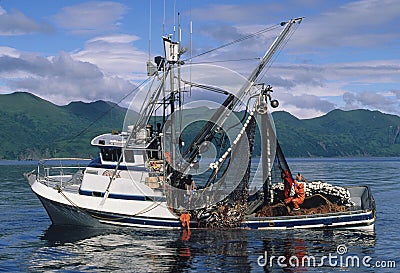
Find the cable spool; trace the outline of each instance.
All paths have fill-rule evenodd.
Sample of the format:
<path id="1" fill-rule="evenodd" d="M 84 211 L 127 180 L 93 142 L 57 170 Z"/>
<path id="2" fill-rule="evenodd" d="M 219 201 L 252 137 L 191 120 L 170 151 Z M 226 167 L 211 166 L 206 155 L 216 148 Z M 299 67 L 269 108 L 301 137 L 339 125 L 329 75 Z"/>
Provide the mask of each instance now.
<path id="1" fill-rule="evenodd" d="M 267 113 L 268 109 L 268 105 L 265 100 L 258 100 L 256 103 L 255 108 L 257 113 L 261 115 L 263 115 Z"/>

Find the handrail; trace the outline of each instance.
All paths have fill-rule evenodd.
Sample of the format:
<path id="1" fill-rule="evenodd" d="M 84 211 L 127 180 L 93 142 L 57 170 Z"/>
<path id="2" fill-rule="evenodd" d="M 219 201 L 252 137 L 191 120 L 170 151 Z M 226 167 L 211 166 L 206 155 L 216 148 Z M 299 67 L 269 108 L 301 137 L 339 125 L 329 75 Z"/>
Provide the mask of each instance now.
<path id="1" fill-rule="evenodd" d="M 85 168 L 85 166 L 51 166 L 47 167 L 44 168 L 48 169 L 70 169 Z"/>
<path id="2" fill-rule="evenodd" d="M 42 161 L 63 161 L 61 160 L 66 161 L 89 161 L 93 159 L 87 158 L 46 158 L 44 159 L 39 160 Z"/>

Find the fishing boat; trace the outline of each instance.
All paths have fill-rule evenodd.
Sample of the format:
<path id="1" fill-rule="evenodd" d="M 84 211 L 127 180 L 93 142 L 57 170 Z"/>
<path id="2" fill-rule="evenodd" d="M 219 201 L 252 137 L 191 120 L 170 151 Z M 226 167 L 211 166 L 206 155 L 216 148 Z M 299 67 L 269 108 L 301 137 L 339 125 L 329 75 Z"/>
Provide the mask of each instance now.
<path id="1" fill-rule="evenodd" d="M 232 228 L 271 229 L 304 228 L 373 228 L 376 216 L 375 202 L 368 186 L 338 187 L 321 181 L 301 182 L 292 179 L 292 175 L 279 144 L 269 107 L 278 107 L 278 101 L 272 98 L 273 87 L 260 81 L 275 54 L 281 49 L 303 18 L 296 18 L 277 25 L 281 29 L 248 78 L 225 68 L 191 63 L 191 58 L 184 59 L 185 49 L 179 40 L 174 42 L 173 35 L 163 37 L 164 56 L 158 56 L 147 63 L 148 78 L 142 85 L 127 112 L 122 132 L 114 132 L 96 136 L 90 144 L 99 148 L 99 156 L 83 168 L 74 169 L 61 159 L 63 166 L 49 166 L 42 160 L 37 169 L 25 175 L 33 191 L 41 201 L 54 225 L 73 225 L 97 227 L 112 225 L 149 228 Z M 305 188 L 305 199 L 298 211 L 285 202 L 286 187 L 293 188 L 294 183 L 303 183 Z M 261 145 L 256 147 L 257 136 Z M 264 32 L 259 31 L 250 38 Z"/>

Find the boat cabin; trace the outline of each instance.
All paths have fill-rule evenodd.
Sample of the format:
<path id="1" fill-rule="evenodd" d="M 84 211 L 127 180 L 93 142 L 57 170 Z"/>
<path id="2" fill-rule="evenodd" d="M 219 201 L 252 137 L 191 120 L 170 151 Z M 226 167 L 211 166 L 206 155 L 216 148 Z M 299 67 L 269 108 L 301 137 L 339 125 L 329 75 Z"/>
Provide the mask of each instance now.
<path id="1" fill-rule="evenodd" d="M 143 166 L 147 162 L 151 160 L 157 160 L 161 158 L 158 147 L 160 145 L 159 141 L 155 138 L 147 137 L 147 134 L 143 133 L 143 141 L 129 149 L 124 149 L 124 145 L 128 139 L 129 134 L 125 132 L 119 133 L 113 132 L 111 133 L 103 134 L 96 137 L 91 141 L 91 145 L 99 147 L 99 159 L 101 164 L 106 165 L 111 165 L 116 166 L 121 156 L 122 151 L 124 151 L 122 155 L 122 165 L 131 166 Z M 150 142 L 148 139 L 145 138 L 150 138 Z"/>

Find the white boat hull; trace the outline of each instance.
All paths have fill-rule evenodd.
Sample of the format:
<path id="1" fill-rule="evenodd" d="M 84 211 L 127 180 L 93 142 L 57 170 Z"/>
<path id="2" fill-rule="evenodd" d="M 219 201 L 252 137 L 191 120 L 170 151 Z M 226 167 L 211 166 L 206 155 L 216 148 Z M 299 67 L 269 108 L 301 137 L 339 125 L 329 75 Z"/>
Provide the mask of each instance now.
<path id="1" fill-rule="evenodd" d="M 166 202 L 143 201 L 133 200 L 114 200 L 110 198 L 101 206 L 102 197 L 87 196 L 76 193 L 61 192 L 38 181 L 32 181 L 31 185 L 32 189 L 44 206 L 53 224 L 58 225 L 71 225 L 80 226 L 101 227 L 107 225 L 140 227 L 141 228 L 157 228 L 178 229 L 182 227 L 178 217 L 169 210 Z M 311 229 L 332 228 L 373 229 L 376 217 L 374 204 L 372 199 L 370 208 L 344 212 L 310 215 L 271 217 L 246 217 L 239 228 L 252 229 Z M 197 228 L 197 221 L 191 220 L 191 228 Z M 127 213 L 126 208 L 130 208 L 131 213 Z M 148 208 L 148 210 L 143 210 L 143 208 Z M 139 207 L 143 213 L 140 213 Z"/>

